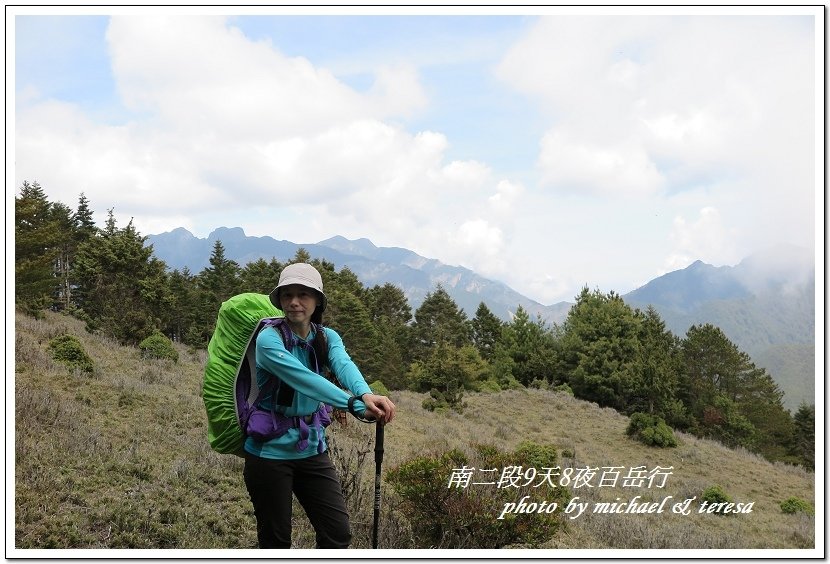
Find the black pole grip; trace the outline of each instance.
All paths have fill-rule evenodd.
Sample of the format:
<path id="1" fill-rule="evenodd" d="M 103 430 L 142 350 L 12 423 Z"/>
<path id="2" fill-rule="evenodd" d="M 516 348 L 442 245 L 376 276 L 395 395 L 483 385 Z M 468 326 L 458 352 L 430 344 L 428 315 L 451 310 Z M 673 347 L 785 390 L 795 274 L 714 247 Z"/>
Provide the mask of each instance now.
<path id="1" fill-rule="evenodd" d="M 383 457 L 384 445 L 384 422 L 379 420 L 376 423 L 375 454 L 375 464 L 376 466 L 375 477 L 374 507 L 373 526 L 372 548 L 377 550 L 378 542 L 378 536 L 381 492 L 381 469 Z"/>
<path id="2" fill-rule="evenodd" d="M 379 472 L 381 464 L 382 464 L 384 448 L 384 423 L 380 420 L 376 422 L 375 453 L 376 471 Z"/>

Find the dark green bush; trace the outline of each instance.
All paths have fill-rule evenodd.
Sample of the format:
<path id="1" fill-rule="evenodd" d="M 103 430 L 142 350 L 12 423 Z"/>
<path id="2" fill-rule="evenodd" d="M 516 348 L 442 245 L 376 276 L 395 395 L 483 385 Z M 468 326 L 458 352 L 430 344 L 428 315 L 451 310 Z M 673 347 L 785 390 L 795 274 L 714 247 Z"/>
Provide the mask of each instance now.
<path id="1" fill-rule="evenodd" d="M 401 502 L 399 506 L 410 522 L 418 547 L 491 549 L 515 545 L 535 547 L 552 538 L 563 522 L 562 511 L 570 497 L 567 489 L 541 482 L 544 468 L 556 468 L 557 452 L 553 446 L 525 442 L 512 452 L 505 452 L 492 445 L 475 445 L 472 459 L 457 449 L 437 455 L 417 457 L 387 472 L 386 477 Z M 525 513 L 504 511 L 508 503 L 517 506 L 524 499 L 525 507 L 557 504 L 554 511 Z M 515 482 L 509 485 L 499 483 L 502 472 L 511 468 Z M 473 470 L 473 479 L 464 484 L 460 472 Z M 475 469 L 489 469 L 493 472 L 476 473 Z"/>
<path id="2" fill-rule="evenodd" d="M 459 413 L 463 413 L 465 405 L 463 401 L 463 391 L 446 391 L 442 392 L 434 388 L 430 390 L 430 397 L 426 398 L 422 403 L 422 408 L 428 411 L 442 411 L 453 410 Z"/>
<path id="3" fill-rule="evenodd" d="M 720 485 L 712 485 L 701 493 L 701 502 L 706 501 L 709 505 L 721 503 L 732 503 L 733 501 L 731 497 L 726 493 Z M 714 513 L 723 515 L 724 513 L 722 508 L 714 512 Z"/>
<path id="4" fill-rule="evenodd" d="M 567 383 L 563 383 L 558 385 L 553 388 L 554 391 L 566 393 L 569 395 L 574 396 L 574 393 L 571 387 Z"/>
<path id="5" fill-rule="evenodd" d="M 780 504 L 782 512 L 788 514 L 794 514 L 800 512 L 806 513 L 810 515 L 814 515 L 815 511 L 812 505 L 808 502 L 802 499 L 795 497 L 791 497 Z"/>
<path id="6" fill-rule="evenodd" d="M 422 407 L 424 410 L 432 412 L 438 410 L 436 409 L 448 408 L 447 402 L 441 398 L 440 392 L 436 390 L 432 390 L 429 397 L 424 399 L 422 403 Z"/>
<path id="7" fill-rule="evenodd" d="M 476 391 L 488 393 L 497 393 L 503 389 L 495 378 L 489 378 L 480 382 L 476 386 Z"/>
<path id="8" fill-rule="evenodd" d="M 64 334 L 54 338 L 50 342 L 48 348 L 52 351 L 52 355 L 55 360 L 64 364 L 71 370 L 77 369 L 85 373 L 92 373 L 94 369 L 93 361 L 85 351 L 81 342 L 73 335 Z"/>
<path id="9" fill-rule="evenodd" d="M 388 389 L 381 380 L 377 380 L 369 384 L 370 388 L 374 394 L 386 396 L 389 396 L 389 391 Z"/>
<path id="10" fill-rule="evenodd" d="M 635 438 L 646 445 L 664 448 L 671 447 L 676 447 L 678 443 L 673 431 L 660 416 L 638 412 L 631 415 L 629 424 L 626 431 L 627 435 Z"/>
<path id="11" fill-rule="evenodd" d="M 524 441 L 518 445 L 513 454 L 514 458 L 521 460 L 526 468 L 534 468 L 538 469 L 555 467 L 558 460 L 558 454 L 556 448 L 551 445 L 542 445 L 528 441 Z"/>
<path id="12" fill-rule="evenodd" d="M 527 387 L 531 388 L 545 390 L 551 389 L 551 385 L 549 381 L 543 378 L 534 378 Z"/>
<path id="13" fill-rule="evenodd" d="M 178 362 L 178 353 L 173 346 L 171 341 L 164 335 L 157 331 L 139 343 L 139 348 L 142 352 L 142 358 L 167 359 Z"/>

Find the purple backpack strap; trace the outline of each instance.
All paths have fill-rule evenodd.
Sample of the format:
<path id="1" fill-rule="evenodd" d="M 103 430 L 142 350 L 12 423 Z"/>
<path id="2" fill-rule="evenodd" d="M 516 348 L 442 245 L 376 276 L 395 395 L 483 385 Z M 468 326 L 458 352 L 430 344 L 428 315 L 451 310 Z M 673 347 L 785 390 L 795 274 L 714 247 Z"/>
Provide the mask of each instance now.
<path id="1" fill-rule="evenodd" d="M 284 318 L 280 317 L 281 318 L 271 318 L 263 322 L 263 325 L 273 327 L 277 330 L 280 335 L 287 350 L 290 352 L 297 343 L 296 338 Z"/>

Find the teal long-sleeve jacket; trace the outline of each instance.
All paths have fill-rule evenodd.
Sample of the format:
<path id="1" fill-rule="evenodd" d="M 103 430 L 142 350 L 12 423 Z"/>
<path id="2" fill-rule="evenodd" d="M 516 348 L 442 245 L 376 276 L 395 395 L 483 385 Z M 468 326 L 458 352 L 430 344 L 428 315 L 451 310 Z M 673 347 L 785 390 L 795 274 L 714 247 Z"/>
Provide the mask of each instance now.
<path id="1" fill-rule="evenodd" d="M 287 416 L 303 416 L 313 414 L 322 403 L 346 410 L 350 394 L 313 371 L 314 362 L 313 353 L 303 346 L 294 346 L 291 351 L 287 350 L 277 330 L 269 326 L 260 332 L 256 340 L 256 375 L 258 386 L 263 387 L 273 373 L 295 390 L 294 398 L 291 407 L 277 407 L 278 411 Z M 294 427 L 280 437 L 264 442 L 259 442 L 250 437 L 245 440 L 245 451 L 261 457 L 275 459 L 297 459 L 315 455 L 326 448 L 324 429 L 309 428 L 308 447 L 298 452 L 296 447 L 301 432 Z M 324 328 L 328 345 L 329 366 L 342 386 L 358 397 L 371 391 L 363 376 L 348 354 L 341 338 L 337 332 L 329 328 Z M 365 404 L 357 399 L 354 403 L 355 412 L 362 415 L 365 411 Z M 270 409 L 272 398 L 268 395 L 260 404 L 263 409 Z M 313 329 L 305 341 L 310 345 L 316 335 Z"/>

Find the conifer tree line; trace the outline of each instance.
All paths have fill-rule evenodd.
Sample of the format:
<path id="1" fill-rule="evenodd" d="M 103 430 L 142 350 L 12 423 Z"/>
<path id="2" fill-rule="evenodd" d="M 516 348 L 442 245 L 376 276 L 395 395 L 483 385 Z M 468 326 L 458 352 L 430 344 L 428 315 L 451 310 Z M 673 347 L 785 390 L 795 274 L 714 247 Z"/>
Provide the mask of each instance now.
<path id="1" fill-rule="evenodd" d="M 288 262 L 260 259 L 243 266 L 227 258 L 221 240 L 214 244 L 208 267 L 198 273 L 168 269 L 131 223 L 119 228 L 110 209 L 103 228 L 96 227 L 87 198 L 81 193 L 76 209 L 49 200 L 39 183 L 24 181 L 15 202 L 15 299 L 18 310 L 40 317 L 47 308 L 84 319 L 88 329 L 133 346 L 158 330 L 172 340 L 196 348 L 205 348 L 212 334 L 220 304 L 229 297 L 244 292 L 269 293 L 283 268 L 292 262 L 310 262 L 320 270 L 329 300 L 324 322 L 340 334 L 368 382 L 381 382 L 388 390 L 407 389 L 428 394 L 424 408 L 463 410 L 463 393 L 535 387 L 561 390 L 627 415 L 645 413 L 658 416 L 675 429 L 747 449 L 772 460 L 814 467 L 815 406 L 802 404 L 793 416 L 782 404 L 783 393 L 772 378 L 712 324 L 692 325 L 682 339 L 669 331 L 655 309 L 631 309 L 617 293 L 583 288 L 563 323 L 550 325 L 539 318 L 533 319 L 520 305 L 508 323 L 501 320 L 482 302 L 471 319 L 439 284 L 414 312 L 401 289 L 389 283 L 366 288 L 348 267 L 337 271 L 333 263 L 310 256 L 303 248 Z M 543 418 L 545 414 L 516 414 Z"/>

